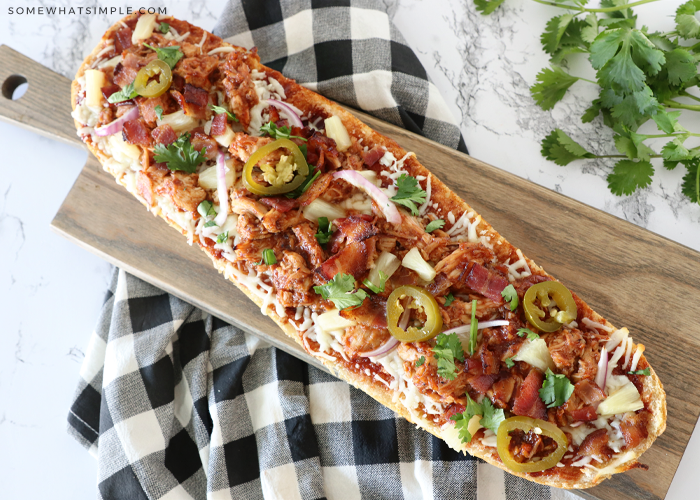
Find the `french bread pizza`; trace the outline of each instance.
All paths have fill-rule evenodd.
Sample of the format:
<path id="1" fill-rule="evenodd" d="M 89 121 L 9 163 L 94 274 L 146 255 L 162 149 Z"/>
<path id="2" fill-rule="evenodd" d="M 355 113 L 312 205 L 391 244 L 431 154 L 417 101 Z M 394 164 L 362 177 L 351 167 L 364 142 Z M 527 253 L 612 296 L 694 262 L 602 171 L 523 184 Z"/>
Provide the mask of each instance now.
<path id="1" fill-rule="evenodd" d="M 81 66 L 72 85 L 72 114 L 80 137 L 109 173 L 141 202 L 210 256 L 214 265 L 285 332 L 334 373 L 415 424 L 447 442 L 451 448 L 474 455 L 510 473 L 538 483 L 563 488 L 588 488 L 613 475 L 633 468 L 647 469 L 637 459 L 665 429 L 666 401 L 661 382 L 626 328 L 618 329 L 591 309 L 584 301 L 509 243 L 472 208 L 394 141 L 372 130 L 343 108 L 260 63 L 256 51 L 233 46 L 187 22 L 165 16 L 134 13 L 113 25 Z"/>

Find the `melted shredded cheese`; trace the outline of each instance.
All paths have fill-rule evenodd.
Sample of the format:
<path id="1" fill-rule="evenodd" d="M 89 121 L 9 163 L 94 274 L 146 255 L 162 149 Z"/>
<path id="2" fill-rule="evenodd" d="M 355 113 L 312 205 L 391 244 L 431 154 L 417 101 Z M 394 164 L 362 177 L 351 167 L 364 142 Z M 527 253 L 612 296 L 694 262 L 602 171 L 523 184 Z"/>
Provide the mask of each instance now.
<path id="1" fill-rule="evenodd" d="M 517 279 L 529 276 L 532 274 L 530 269 L 520 249 L 516 249 L 516 254 L 519 259 L 512 264 L 506 263 L 508 270 L 508 275 L 511 282 Z M 522 269 L 522 271 L 518 271 L 518 269 Z"/>

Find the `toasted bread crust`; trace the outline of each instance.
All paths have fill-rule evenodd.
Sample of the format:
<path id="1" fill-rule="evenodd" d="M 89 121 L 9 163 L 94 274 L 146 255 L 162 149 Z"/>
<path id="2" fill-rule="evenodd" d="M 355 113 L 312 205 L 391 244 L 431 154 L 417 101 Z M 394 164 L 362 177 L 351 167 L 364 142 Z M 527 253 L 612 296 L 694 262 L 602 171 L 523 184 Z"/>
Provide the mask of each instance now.
<path id="1" fill-rule="evenodd" d="M 402 404 L 393 401 L 393 393 L 384 385 L 365 375 L 348 370 L 344 365 L 333 363 L 322 357 L 317 357 L 331 372 L 413 423 L 445 441 L 454 449 L 469 453 L 511 474 L 545 485 L 567 489 L 582 489 L 594 486 L 613 475 L 634 468 L 638 459 L 665 430 L 667 413 L 665 393 L 661 382 L 652 367 L 650 376 L 643 377 L 643 399 L 652 416 L 648 428 L 648 435 L 637 447 L 622 454 L 624 461 L 607 468 L 601 473 L 585 468 L 579 481 L 573 482 L 558 478 L 555 474 L 534 476 L 509 470 L 501 461 L 495 448 L 486 447 L 475 438 L 467 447 L 450 437 L 431 420 L 411 413 Z M 406 153 L 396 142 L 374 131 L 337 104 L 303 87 L 298 87 L 302 97 L 331 114 L 339 116 L 351 135 L 358 137 L 371 137 L 374 142 L 384 146 L 398 157 Z M 476 212 L 423 166 L 419 164 L 413 168 L 413 175 L 431 176 L 434 196 L 460 212 L 468 210 Z M 123 23 L 139 15 L 135 13 L 123 18 L 107 30 L 101 41 L 82 63 L 71 86 L 71 104 L 74 110 L 80 86 L 77 81 L 94 62 L 103 45 Z M 226 270 L 231 264 L 223 258 L 218 258 L 207 252 L 217 270 L 228 278 L 251 300 L 260 308 L 264 302 L 235 278 L 234 274 Z M 306 349 L 296 329 L 277 315 L 274 310 L 268 309 L 267 313 L 284 332 L 302 347 Z M 129 189 L 126 183 L 107 166 L 108 156 L 90 141 L 86 141 L 89 150 L 95 155 L 106 170 L 114 175 L 118 183 Z M 137 192 L 130 190 L 147 208 L 183 234 L 188 234 L 181 226 L 166 217 L 157 205 L 152 207 Z M 488 234 L 498 239 L 504 239 L 486 223 Z M 526 257 L 529 267 L 545 272 L 540 267 Z M 593 312 L 598 320 L 612 327 L 609 322 Z M 78 130 L 83 125 L 74 120 Z M 224 41 L 223 46 L 236 47 Z M 641 359 L 647 361 L 643 354 Z"/>

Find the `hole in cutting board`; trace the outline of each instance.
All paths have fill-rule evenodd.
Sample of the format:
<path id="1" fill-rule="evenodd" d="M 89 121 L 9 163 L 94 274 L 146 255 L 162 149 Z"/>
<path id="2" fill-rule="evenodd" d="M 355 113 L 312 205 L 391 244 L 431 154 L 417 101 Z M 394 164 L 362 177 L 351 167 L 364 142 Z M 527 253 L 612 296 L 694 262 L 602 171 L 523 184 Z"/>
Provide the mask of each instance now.
<path id="1" fill-rule="evenodd" d="M 18 100 L 23 96 L 28 88 L 28 83 L 26 78 L 21 75 L 11 75 L 2 83 L 2 93 L 5 98 L 12 100 Z"/>

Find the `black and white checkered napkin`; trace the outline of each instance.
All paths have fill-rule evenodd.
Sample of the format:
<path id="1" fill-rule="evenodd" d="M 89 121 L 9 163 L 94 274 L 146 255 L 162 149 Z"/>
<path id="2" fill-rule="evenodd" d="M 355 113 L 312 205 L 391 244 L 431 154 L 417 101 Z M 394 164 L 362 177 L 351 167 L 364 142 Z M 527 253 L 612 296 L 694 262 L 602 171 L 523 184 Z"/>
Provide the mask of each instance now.
<path id="1" fill-rule="evenodd" d="M 69 432 L 98 459 L 98 492 L 101 499 L 207 499 L 441 499 L 470 498 L 480 500 L 572 498 L 565 494 L 511 476 L 481 461 L 455 453 L 441 441 L 414 426 L 353 387 L 188 304 L 117 269 L 80 373 L 81 379 L 69 416 Z M 454 147 L 464 144 L 444 105 L 419 63 L 382 10 L 369 0 L 292 0 L 281 6 L 277 1 L 249 0 L 230 2 L 216 33 L 242 45 L 258 45 L 263 61 L 330 97 L 363 109 Z"/>

